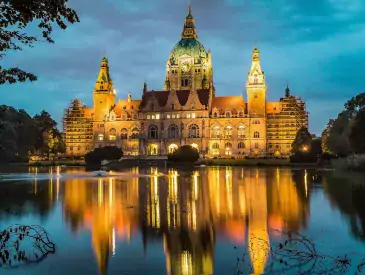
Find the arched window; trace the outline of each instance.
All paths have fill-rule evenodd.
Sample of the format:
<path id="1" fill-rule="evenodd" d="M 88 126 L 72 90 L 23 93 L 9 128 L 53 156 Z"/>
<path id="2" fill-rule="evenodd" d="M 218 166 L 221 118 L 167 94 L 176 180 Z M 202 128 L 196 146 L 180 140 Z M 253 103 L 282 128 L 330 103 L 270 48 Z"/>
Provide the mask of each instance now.
<path id="1" fill-rule="evenodd" d="M 257 131 L 255 131 L 254 134 L 254 138 L 259 138 L 260 136 L 259 132 Z"/>
<path id="2" fill-rule="evenodd" d="M 216 118 L 218 117 L 218 113 L 216 112 L 214 112 L 214 116 L 213 114 L 214 118 Z"/>
<path id="3" fill-rule="evenodd" d="M 216 125 L 217 126 L 213 126 L 212 129 L 212 138 L 219 138 L 220 136 L 220 126 Z"/>
<path id="4" fill-rule="evenodd" d="M 125 128 L 124 127 L 121 131 L 120 138 L 123 139 L 127 139 L 128 137 L 128 130 Z"/>
<path id="5" fill-rule="evenodd" d="M 178 138 L 178 126 L 174 124 L 173 124 L 169 126 L 168 129 L 168 138 L 173 139 Z"/>
<path id="6" fill-rule="evenodd" d="M 238 138 L 245 138 L 246 127 L 243 125 L 242 125 L 238 127 Z"/>
<path id="7" fill-rule="evenodd" d="M 187 135 L 191 138 L 195 138 L 199 137 L 199 127 L 195 124 L 193 124 L 189 126 L 189 135 Z"/>
<path id="8" fill-rule="evenodd" d="M 238 114 L 239 117 L 243 117 L 243 112 L 241 110 Z"/>
<path id="9" fill-rule="evenodd" d="M 179 147 L 175 144 L 171 144 L 168 148 L 168 152 L 170 153 L 174 153 L 178 148 Z"/>
<path id="10" fill-rule="evenodd" d="M 148 138 L 151 139 L 157 139 L 158 137 L 158 127 L 154 125 L 150 125 L 152 126 L 149 126 L 148 131 Z"/>
<path id="11" fill-rule="evenodd" d="M 110 128 L 109 135 L 109 140 L 113 141 L 116 140 L 116 131 L 113 127 L 111 130 Z"/>
<path id="12" fill-rule="evenodd" d="M 139 137 L 139 129 L 135 127 L 135 128 L 132 129 L 132 131 L 131 138 L 134 139 L 138 139 Z"/>
<path id="13" fill-rule="evenodd" d="M 225 144 L 225 148 L 228 149 L 232 149 L 232 143 L 228 142 Z"/>
<path id="14" fill-rule="evenodd" d="M 238 145 L 238 149 L 244 149 L 245 148 L 245 144 L 243 142 L 239 142 Z"/>
<path id="15" fill-rule="evenodd" d="M 213 149 L 219 149 L 219 144 L 217 143 L 213 143 L 212 148 Z"/>
<path id="16" fill-rule="evenodd" d="M 232 138 L 232 130 L 233 130 L 232 126 L 229 125 L 225 127 L 224 132 L 225 138 Z"/>
<path id="17" fill-rule="evenodd" d="M 231 112 L 227 111 L 225 114 L 226 117 L 229 118 L 231 117 Z"/>
<path id="18" fill-rule="evenodd" d="M 101 141 L 105 140 L 104 139 L 104 135 L 103 134 L 99 134 L 98 136 L 98 140 Z"/>

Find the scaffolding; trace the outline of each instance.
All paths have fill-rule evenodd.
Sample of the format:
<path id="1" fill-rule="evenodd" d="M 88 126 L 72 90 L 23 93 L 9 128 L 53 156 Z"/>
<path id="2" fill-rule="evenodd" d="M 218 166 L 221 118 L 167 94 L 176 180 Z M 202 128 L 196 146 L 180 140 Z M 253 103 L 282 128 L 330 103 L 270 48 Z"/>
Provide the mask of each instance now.
<path id="1" fill-rule="evenodd" d="M 64 111 L 63 118 L 63 135 L 64 141 L 66 145 L 66 155 L 74 155 L 81 156 L 85 154 L 92 149 L 93 139 L 93 119 L 91 115 L 86 114 L 87 107 L 83 104 L 77 99 L 74 99 L 70 104 Z"/>
<path id="2" fill-rule="evenodd" d="M 286 96 L 280 99 L 280 112 L 273 114 L 268 114 L 267 128 L 268 142 L 268 152 L 271 156 L 279 153 L 276 152 L 280 152 L 282 156 L 288 157 L 290 154 L 291 146 L 299 130 L 303 127 L 308 128 L 308 113 L 306 110 L 306 104 L 300 97 L 296 97 L 286 93 Z"/>

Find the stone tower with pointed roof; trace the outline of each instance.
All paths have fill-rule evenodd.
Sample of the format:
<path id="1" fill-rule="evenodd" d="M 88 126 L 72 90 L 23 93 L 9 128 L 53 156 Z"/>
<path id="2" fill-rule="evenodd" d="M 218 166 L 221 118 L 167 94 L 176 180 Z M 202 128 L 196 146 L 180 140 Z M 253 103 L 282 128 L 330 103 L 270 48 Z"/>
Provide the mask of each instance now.
<path id="1" fill-rule="evenodd" d="M 104 56 L 101 62 L 99 73 L 95 86 L 93 95 L 94 107 L 94 120 L 101 122 L 107 118 L 109 114 L 110 110 L 113 106 L 115 101 L 115 92 L 112 80 L 110 76 L 108 59 Z"/>

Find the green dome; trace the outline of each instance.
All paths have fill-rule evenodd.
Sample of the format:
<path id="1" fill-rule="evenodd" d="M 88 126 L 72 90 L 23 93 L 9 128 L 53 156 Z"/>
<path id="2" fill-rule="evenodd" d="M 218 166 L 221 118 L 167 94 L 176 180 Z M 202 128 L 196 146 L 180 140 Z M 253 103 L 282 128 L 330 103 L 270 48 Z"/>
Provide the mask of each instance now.
<path id="1" fill-rule="evenodd" d="M 194 39 L 181 39 L 174 47 L 170 54 L 169 58 L 170 62 L 172 65 L 177 64 L 179 58 L 185 54 L 190 56 L 193 57 L 196 62 L 200 62 L 201 58 L 205 58 L 207 57 L 207 53 L 204 47 L 198 40 Z"/>

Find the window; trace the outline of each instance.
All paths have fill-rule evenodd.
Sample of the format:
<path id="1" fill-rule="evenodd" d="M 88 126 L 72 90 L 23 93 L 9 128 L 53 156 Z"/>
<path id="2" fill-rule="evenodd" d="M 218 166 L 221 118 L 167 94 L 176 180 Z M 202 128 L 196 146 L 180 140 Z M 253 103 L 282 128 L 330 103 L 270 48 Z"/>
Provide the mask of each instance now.
<path id="1" fill-rule="evenodd" d="M 169 115 L 168 113 L 166 116 L 167 119 L 170 119 L 171 117 L 170 113 Z"/>
<path id="2" fill-rule="evenodd" d="M 260 120 L 253 120 L 252 124 L 260 124 Z"/>
<path id="3" fill-rule="evenodd" d="M 255 149 L 259 149 L 259 143 L 255 143 Z"/>
<path id="4" fill-rule="evenodd" d="M 135 119 L 139 118 L 137 116 L 137 114 L 134 114 L 133 118 Z"/>
<path id="5" fill-rule="evenodd" d="M 151 119 L 151 116 L 149 115 L 147 115 L 147 119 Z"/>
<path id="6" fill-rule="evenodd" d="M 238 138 L 244 138 L 245 136 L 245 131 L 246 127 L 243 125 L 242 125 L 238 127 Z"/>
<path id="7" fill-rule="evenodd" d="M 195 118 L 196 116 L 195 112 L 194 114 L 193 112 L 191 115 L 192 118 Z"/>
<path id="8" fill-rule="evenodd" d="M 180 114 L 176 114 L 176 118 L 180 118 Z"/>
<path id="9" fill-rule="evenodd" d="M 189 86 L 189 80 L 187 79 L 182 79 L 181 81 L 181 85 L 182 87 L 186 87 Z"/>
<path id="10" fill-rule="evenodd" d="M 104 139 L 104 135 L 103 134 L 99 134 L 98 136 L 98 140 L 101 141 L 105 140 Z"/>
<path id="11" fill-rule="evenodd" d="M 175 114 L 172 114 L 172 118 L 174 119 L 175 118 Z"/>
<path id="12" fill-rule="evenodd" d="M 213 143 L 212 148 L 213 149 L 219 149 L 219 144 L 217 143 Z"/>
<path id="13" fill-rule="evenodd" d="M 169 138 L 173 139 L 178 138 L 178 126 L 174 124 L 173 124 L 169 126 L 168 129 L 168 138 Z"/>
<path id="14" fill-rule="evenodd" d="M 231 117 L 231 113 L 230 112 L 226 112 L 225 115 L 228 119 L 229 118 Z"/>
<path id="15" fill-rule="evenodd" d="M 243 117 L 243 112 L 241 110 L 238 114 L 239 117 Z"/>
<path id="16" fill-rule="evenodd" d="M 156 115 L 154 114 L 152 114 L 151 119 L 156 119 Z"/>
<path id="17" fill-rule="evenodd" d="M 279 145 L 276 145 L 276 148 L 280 148 Z"/>
<path id="18" fill-rule="evenodd" d="M 171 144 L 168 148 L 168 152 L 170 153 L 174 153 L 178 148 L 179 147 L 175 144 Z"/>
<path id="19" fill-rule="evenodd" d="M 151 125 L 150 127 L 149 125 L 148 132 L 148 138 L 153 139 L 157 139 L 158 137 L 158 130 L 157 126 L 153 125 Z"/>
<path id="20" fill-rule="evenodd" d="M 258 98 L 258 94 L 256 92 L 254 95 L 255 100 L 256 99 Z"/>
<path id="21" fill-rule="evenodd" d="M 212 130 L 212 138 L 219 138 L 220 136 L 220 127 L 218 126 L 214 126 Z"/>
<path id="22" fill-rule="evenodd" d="M 226 138 L 232 138 L 232 126 L 226 126 L 224 130 L 225 139 Z"/>
<path id="23" fill-rule="evenodd" d="M 120 138 L 123 139 L 127 139 L 128 137 L 128 130 L 125 128 L 124 127 L 121 131 Z"/>
<path id="24" fill-rule="evenodd" d="M 225 144 L 225 148 L 228 149 L 232 149 L 232 143 L 228 142 Z"/>
<path id="25" fill-rule="evenodd" d="M 191 138 L 195 138 L 199 137 L 199 127 L 195 124 L 193 124 L 189 126 L 189 137 Z"/>
<path id="26" fill-rule="evenodd" d="M 238 145 L 238 149 L 244 149 L 245 148 L 245 144 L 243 142 L 239 142 Z"/>
<path id="27" fill-rule="evenodd" d="M 189 112 L 186 117 L 189 118 L 191 118 L 191 114 Z"/>
<path id="28" fill-rule="evenodd" d="M 70 150 L 73 151 L 73 146 L 70 146 Z"/>
<path id="29" fill-rule="evenodd" d="M 174 110 L 174 104 L 171 104 L 171 109 Z"/>
<path id="30" fill-rule="evenodd" d="M 216 112 L 215 111 L 213 116 L 216 118 L 218 117 L 218 113 Z"/>
<path id="31" fill-rule="evenodd" d="M 139 138 L 139 129 L 135 127 L 135 128 L 132 129 L 131 139 L 132 137 L 132 139 L 136 139 Z"/>
<path id="32" fill-rule="evenodd" d="M 109 140 L 112 141 L 116 140 L 116 131 L 113 127 L 111 130 L 110 128 L 109 135 Z"/>
<path id="33" fill-rule="evenodd" d="M 81 150 L 81 146 L 78 146 L 77 149 L 79 152 Z"/>
<path id="34" fill-rule="evenodd" d="M 254 134 L 254 138 L 259 138 L 260 136 L 259 132 L 257 131 L 255 131 Z"/>

